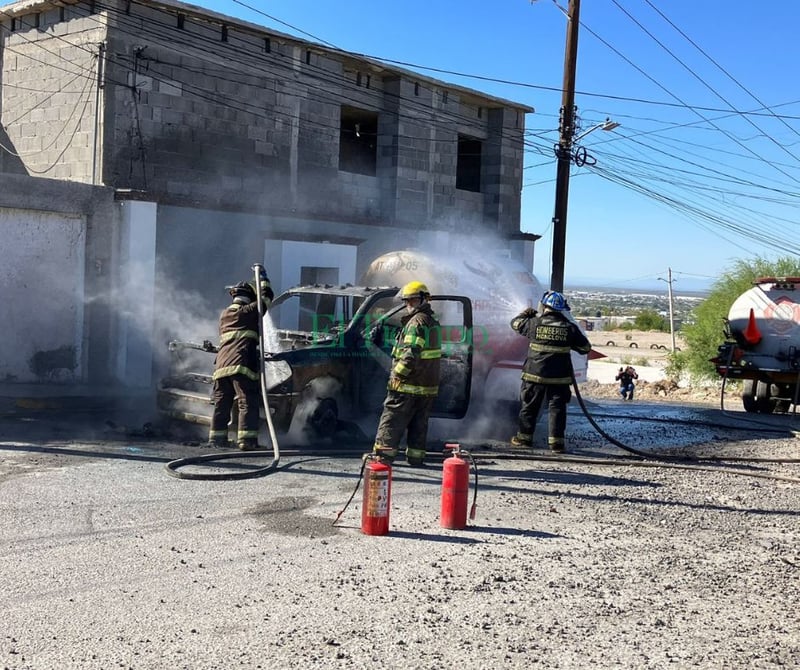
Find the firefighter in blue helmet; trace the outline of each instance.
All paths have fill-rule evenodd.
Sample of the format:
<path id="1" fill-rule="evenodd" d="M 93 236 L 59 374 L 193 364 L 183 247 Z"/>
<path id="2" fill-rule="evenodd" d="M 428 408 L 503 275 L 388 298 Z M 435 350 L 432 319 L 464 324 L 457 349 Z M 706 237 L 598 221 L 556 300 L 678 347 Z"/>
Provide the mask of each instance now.
<path id="1" fill-rule="evenodd" d="M 573 377 L 571 350 L 587 355 L 591 348 L 590 342 L 580 329 L 568 316 L 569 306 L 564 296 L 558 292 L 548 290 L 541 299 L 541 316 L 532 308 L 524 310 L 511 321 L 511 328 L 529 339 L 529 349 L 523 369 L 520 397 L 521 404 L 517 434 L 509 440 L 514 447 L 531 447 L 535 425 L 545 400 L 549 406 L 548 444 L 551 451 L 562 454 L 565 450 L 565 441 L 567 406 L 571 398 L 570 386 Z"/>
<path id="2" fill-rule="evenodd" d="M 401 319 L 402 327 L 398 333 L 392 352 L 393 365 L 387 387 L 387 392 L 374 443 L 374 451 L 391 460 L 395 458 L 403 435 L 407 432 L 406 458 L 409 465 L 419 466 L 424 464 L 429 416 L 439 389 L 441 348 L 441 328 L 431 308 L 429 291 L 426 285 L 418 281 L 411 281 L 401 289 L 398 296 L 405 304 L 407 314 Z"/>
<path id="3" fill-rule="evenodd" d="M 237 445 L 240 450 L 249 451 L 258 449 L 258 435 L 260 400 L 259 381 L 260 370 L 258 342 L 259 320 L 264 314 L 259 315 L 255 281 L 237 283 L 228 289 L 233 302 L 222 311 L 219 320 L 219 341 L 213 376 L 212 398 L 214 405 L 209 436 L 210 446 L 228 448 L 228 427 L 234 402 L 238 405 Z M 262 299 L 262 307 L 265 311 L 274 297 L 267 274 L 262 271 L 259 288 Z"/>

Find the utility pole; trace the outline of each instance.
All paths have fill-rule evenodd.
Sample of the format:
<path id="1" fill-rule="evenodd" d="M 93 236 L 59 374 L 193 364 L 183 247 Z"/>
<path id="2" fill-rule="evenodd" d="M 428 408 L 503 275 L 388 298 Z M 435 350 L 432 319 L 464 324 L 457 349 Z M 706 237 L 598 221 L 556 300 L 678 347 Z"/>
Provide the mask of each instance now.
<path id="1" fill-rule="evenodd" d="M 564 291 L 564 269 L 566 245 L 566 232 L 572 141 L 575 129 L 575 106 L 574 102 L 579 26 L 580 0 L 569 0 L 567 16 L 568 20 L 566 36 L 566 42 L 559 129 L 559 142 L 557 152 L 557 168 L 554 216 L 552 220 L 553 228 L 552 271 L 550 285 L 551 290 Z"/>
<path id="2" fill-rule="evenodd" d="M 671 268 L 668 268 L 668 279 L 659 278 L 668 284 L 669 317 L 670 324 L 671 344 L 671 350 L 674 354 L 676 350 L 675 333 L 674 326 L 673 295 L 672 284 L 673 282 Z"/>

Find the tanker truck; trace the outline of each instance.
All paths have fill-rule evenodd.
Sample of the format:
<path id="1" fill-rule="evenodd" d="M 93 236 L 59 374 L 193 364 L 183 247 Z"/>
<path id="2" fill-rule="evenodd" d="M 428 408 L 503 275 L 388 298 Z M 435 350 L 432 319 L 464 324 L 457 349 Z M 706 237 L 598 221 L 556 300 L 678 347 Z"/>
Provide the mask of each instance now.
<path id="1" fill-rule="evenodd" d="M 527 353 L 528 341 L 510 328 L 510 320 L 526 307 L 537 307 L 544 290 L 536 278 L 520 261 L 510 258 L 507 252 L 486 250 L 480 258 L 448 257 L 434 257 L 417 250 L 405 250 L 386 253 L 373 260 L 360 279 L 360 283 L 367 286 L 401 286 L 409 281 L 418 280 L 425 282 L 432 293 L 468 295 L 473 305 L 473 393 L 492 401 L 518 402 L 521 369 Z M 588 357 L 573 352 L 572 357 L 575 378 L 578 383 L 586 381 Z"/>
<path id="2" fill-rule="evenodd" d="M 743 380 L 742 400 L 745 411 L 755 413 L 787 412 L 792 404 L 797 404 L 800 387 L 800 305 L 799 301 L 800 277 L 763 277 L 756 280 L 753 287 L 747 290 L 734 301 L 725 320 L 725 341 L 718 349 L 718 355 L 712 360 L 718 373 L 725 379 Z"/>

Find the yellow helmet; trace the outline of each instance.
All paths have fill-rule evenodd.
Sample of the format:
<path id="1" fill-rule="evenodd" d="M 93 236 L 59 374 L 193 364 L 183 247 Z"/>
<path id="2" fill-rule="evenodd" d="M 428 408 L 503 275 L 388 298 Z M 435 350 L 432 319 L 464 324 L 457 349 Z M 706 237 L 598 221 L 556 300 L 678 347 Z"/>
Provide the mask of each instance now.
<path id="1" fill-rule="evenodd" d="M 411 281 L 402 287 L 402 288 L 398 294 L 398 297 L 403 300 L 413 298 L 425 298 L 430 296 L 430 292 L 425 284 L 419 281 Z"/>

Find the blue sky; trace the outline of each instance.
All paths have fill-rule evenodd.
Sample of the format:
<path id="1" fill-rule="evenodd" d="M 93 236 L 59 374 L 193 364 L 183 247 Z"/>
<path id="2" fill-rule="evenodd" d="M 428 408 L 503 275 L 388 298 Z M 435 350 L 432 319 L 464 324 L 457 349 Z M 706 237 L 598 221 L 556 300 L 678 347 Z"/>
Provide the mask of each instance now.
<path id="1" fill-rule="evenodd" d="M 800 254 L 800 91 L 795 70 L 800 58 L 800 2 L 781 0 L 768 4 L 729 0 L 582 0 L 575 99 L 583 131 L 609 118 L 621 124 L 614 132 L 594 131 L 580 141 L 596 165 L 571 168 L 564 284 L 592 283 L 600 286 L 665 288 L 668 267 L 672 269 L 675 290 L 690 290 L 707 283 L 736 259 Z M 194 4 L 306 39 L 328 43 L 342 49 L 404 64 L 429 76 L 530 105 L 537 110 L 526 117 L 527 149 L 523 186 L 522 230 L 539 234 L 534 271 L 545 284 L 550 279 L 555 185 L 555 157 L 564 63 L 567 0 L 405 0 L 401 2 L 374 0 L 202 0 Z"/>

